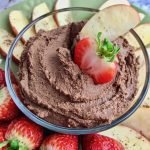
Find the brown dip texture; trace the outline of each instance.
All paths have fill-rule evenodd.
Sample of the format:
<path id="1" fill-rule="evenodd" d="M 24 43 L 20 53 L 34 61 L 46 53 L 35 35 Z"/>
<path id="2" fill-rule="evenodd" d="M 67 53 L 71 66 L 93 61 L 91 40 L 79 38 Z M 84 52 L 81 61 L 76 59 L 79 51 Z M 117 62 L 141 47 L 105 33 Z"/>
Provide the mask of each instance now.
<path id="1" fill-rule="evenodd" d="M 79 33 L 84 24 L 85 23 L 79 22 L 81 23 L 74 23 L 52 30 L 48 32 L 40 31 L 35 37 L 31 38 L 27 44 L 25 49 L 22 55 L 21 61 L 19 69 L 19 75 L 20 85 L 22 90 L 22 94 L 24 98 L 24 102 L 28 108 L 38 116 L 44 119 L 53 124 L 62 126 L 66 127 L 81 128 L 88 128 L 112 122 L 115 118 L 123 114 L 127 109 L 130 105 L 134 98 L 137 88 L 138 65 L 138 61 L 134 54 L 133 49 L 128 43 L 127 41 L 120 37 L 115 41 L 121 49 L 118 55 L 118 72 L 115 80 L 107 84 L 103 84 L 95 85 L 92 79 L 87 75 L 80 70 L 77 65 L 73 62 L 70 51 L 73 41 Z"/>

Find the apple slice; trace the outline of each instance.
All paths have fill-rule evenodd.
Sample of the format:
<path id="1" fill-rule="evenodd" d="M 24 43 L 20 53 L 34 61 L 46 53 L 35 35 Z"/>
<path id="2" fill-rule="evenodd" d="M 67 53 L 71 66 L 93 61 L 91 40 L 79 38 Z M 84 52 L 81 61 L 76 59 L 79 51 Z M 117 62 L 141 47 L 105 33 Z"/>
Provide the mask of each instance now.
<path id="1" fill-rule="evenodd" d="M 140 25 L 135 28 L 134 29 L 139 36 L 142 40 L 145 45 L 146 46 L 150 44 L 150 23 L 144 23 L 146 24 L 142 24 Z M 128 33 L 123 37 L 128 40 L 129 44 L 135 48 L 135 49 L 139 49 L 140 47 L 140 46 L 132 34 L 130 32 Z"/>
<path id="2" fill-rule="evenodd" d="M 123 4 L 126 5 L 130 6 L 130 4 L 128 0 L 109 0 L 105 2 L 100 8 L 100 10 L 104 9 L 113 5 Z"/>
<path id="3" fill-rule="evenodd" d="M 143 108 L 144 107 L 150 108 L 150 89 L 149 89 L 147 94 L 145 98 L 143 103 L 142 104 Z"/>
<path id="4" fill-rule="evenodd" d="M 9 19 L 11 26 L 12 29 L 15 35 L 18 35 L 23 28 L 30 23 L 29 22 L 29 21 L 26 17 L 22 12 L 18 10 L 13 10 L 15 11 L 11 11 L 9 15 Z M 29 39 L 29 38 L 35 35 L 35 32 L 33 27 L 32 27 L 27 31 L 26 31 L 22 38 L 22 40 L 25 44 Z"/>
<path id="5" fill-rule="evenodd" d="M 74 21 L 73 20 L 73 19 L 71 11 L 66 11 L 68 12 L 63 12 L 55 14 L 54 17 L 56 22 L 58 26 L 61 26 L 66 25 Z M 55 4 L 54 10 L 55 9 L 56 10 L 70 7 L 71 6 L 70 1 L 71 0 L 57 0 Z"/>
<path id="6" fill-rule="evenodd" d="M 100 8 L 100 10 L 101 10 L 114 5 L 122 4 L 130 6 L 130 4 L 128 0 L 109 0 L 105 2 Z M 142 13 L 139 13 L 140 18 L 141 22 L 144 18 L 146 16 Z"/>
<path id="7" fill-rule="evenodd" d="M 150 108 L 146 108 L 142 107 L 143 108 L 140 108 L 129 118 L 124 122 L 123 121 L 123 125 L 125 125 L 141 133 L 150 140 Z"/>
<path id="8" fill-rule="evenodd" d="M 56 28 L 57 28 L 57 26 L 53 18 L 53 16 L 49 16 L 45 18 L 35 24 L 35 27 L 36 33 L 40 30 L 48 31 L 53 29 Z M 38 5 L 33 9 L 32 20 L 34 20 L 39 17 L 49 12 L 50 12 L 50 11 L 46 3 L 42 3 Z"/>
<path id="9" fill-rule="evenodd" d="M 118 125 L 120 126 L 117 126 L 113 128 L 100 133 L 102 135 L 103 135 L 113 138 L 117 140 L 121 143 L 123 144 L 125 150 L 149 150 L 150 148 L 150 142 L 143 136 L 139 133 L 132 129 L 124 126 Z"/>
<path id="10" fill-rule="evenodd" d="M 106 37 L 110 39 L 112 41 L 119 37 L 119 36 L 123 35 L 128 32 L 131 28 L 133 28 L 139 24 L 140 20 L 138 12 L 133 8 L 129 6 L 125 5 L 113 5 L 115 6 L 108 7 L 97 13 L 88 21 L 82 29 L 80 33 L 81 37 L 90 37 L 94 39 L 97 37 L 98 32 L 102 32 L 102 38 Z"/>
<path id="11" fill-rule="evenodd" d="M 5 30 L 4 29 L 0 29 L 0 52 L 2 56 L 6 57 L 6 55 L 7 55 L 11 45 L 15 38 L 12 36 L 14 35 L 12 35 Z M 13 55 L 13 60 L 17 63 L 19 63 L 21 54 L 24 49 L 24 48 L 23 44 L 19 41 L 14 50 Z"/>
<path id="12" fill-rule="evenodd" d="M 141 22 L 145 17 L 145 14 L 141 13 L 139 13 L 140 18 Z"/>

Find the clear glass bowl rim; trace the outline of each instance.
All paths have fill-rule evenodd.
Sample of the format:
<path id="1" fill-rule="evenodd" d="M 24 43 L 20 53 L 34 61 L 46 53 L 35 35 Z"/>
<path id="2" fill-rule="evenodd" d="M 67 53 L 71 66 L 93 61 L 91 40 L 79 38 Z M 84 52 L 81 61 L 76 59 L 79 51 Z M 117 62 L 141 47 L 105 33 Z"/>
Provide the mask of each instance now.
<path id="1" fill-rule="evenodd" d="M 71 8 L 66 8 L 53 11 L 46 14 L 32 21 L 21 31 L 15 39 L 9 50 L 6 60 L 5 67 L 5 75 L 7 87 L 10 94 L 15 103 L 22 112 L 29 118 L 36 123 L 44 127 L 49 130 L 61 133 L 72 134 L 80 135 L 83 134 L 88 134 L 100 132 L 107 130 L 117 125 L 125 120 L 129 117 L 136 111 L 143 101 L 147 93 L 149 87 L 150 79 L 149 73 L 150 71 L 150 62 L 147 51 L 142 41 L 136 32 L 132 29 L 130 31 L 132 34 L 137 40 L 139 44 L 140 45 L 144 55 L 146 67 L 146 76 L 144 86 L 140 95 L 137 100 L 131 108 L 125 113 L 121 116 L 115 120 L 110 124 L 103 125 L 97 126 L 93 128 L 70 128 L 59 126 L 52 124 L 37 116 L 33 113 L 24 105 L 16 94 L 16 93 L 12 85 L 11 79 L 10 76 L 10 69 L 12 58 L 13 51 L 17 43 L 21 38 L 24 33 L 31 27 L 36 23 L 41 20 L 48 16 L 53 15 L 57 13 L 69 11 L 84 11 L 94 13 L 101 11 L 96 9 L 91 8 L 81 7 L 69 7 Z"/>

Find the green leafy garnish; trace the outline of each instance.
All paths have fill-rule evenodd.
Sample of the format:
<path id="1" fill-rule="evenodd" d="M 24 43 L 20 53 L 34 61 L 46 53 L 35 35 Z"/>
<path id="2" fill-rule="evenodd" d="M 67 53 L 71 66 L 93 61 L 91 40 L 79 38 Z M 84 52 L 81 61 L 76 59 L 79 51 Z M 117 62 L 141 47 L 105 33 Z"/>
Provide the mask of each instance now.
<path id="1" fill-rule="evenodd" d="M 102 58 L 103 58 L 108 62 L 113 62 L 114 60 L 116 55 L 117 55 L 120 50 L 120 49 L 117 45 L 112 43 L 109 39 L 105 38 L 102 42 L 101 38 L 102 32 L 99 32 L 97 36 L 97 41 L 98 47 L 96 53 L 96 54 Z"/>

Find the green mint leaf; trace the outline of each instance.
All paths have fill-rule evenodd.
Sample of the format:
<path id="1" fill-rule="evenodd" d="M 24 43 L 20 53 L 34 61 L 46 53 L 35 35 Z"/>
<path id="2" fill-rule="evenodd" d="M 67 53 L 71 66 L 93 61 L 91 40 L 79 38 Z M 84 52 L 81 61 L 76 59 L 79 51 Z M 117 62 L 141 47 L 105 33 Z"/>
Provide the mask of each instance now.
<path id="1" fill-rule="evenodd" d="M 109 62 L 111 62 L 115 59 L 115 55 L 114 55 L 110 58 Z"/>
<path id="2" fill-rule="evenodd" d="M 102 32 L 98 32 L 97 39 L 100 40 L 101 38 Z"/>
<path id="3" fill-rule="evenodd" d="M 10 147 L 13 149 L 17 150 L 19 147 L 19 141 L 17 140 L 14 140 L 10 141 Z"/>
<path id="4" fill-rule="evenodd" d="M 113 49 L 113 45 L 110 41 L 107 46 L 108 49 L 111 50 Z"/>
<path id="5" fill-rule="evenodd" d="M 103 58 L 107 61 L 110 62 L 114 61 L 115 57 L 118 53 L 120 50 L 120 49 L 117 45 L 112 43 L 108 38 L 104 38 L 103 42 L 101 39 L 102 34 L 100 31 L 97 36 L 97 40 L 98 48 L 96 52 L 97 55 Z"/>
<path id="6" fill-rule="evenodd" d="M 1 142 L 0 145 L 0 149 L 6 146 L 9 142 L 7 141 L 3 141 L 5 142 Z"/>
<path id="7" fill-rule="evenodd" d="M 103 50 L 107 52 L 107 45 L 104 45 L 102 46 Z"/>
<path id="8" fill-rule="evenodd" d="M 100 31 L 97 36 L 97 39 L 98 47 L 101 47 L 101 37 L 102 33 Z"/>
<path id="9" fill-rule="evenodd" d="M 30 149 L 26 146 L 28 145 L 23 144 L 25 143 L 19 142 L 19 146 L 18 150 L 28 150 Z"/>

